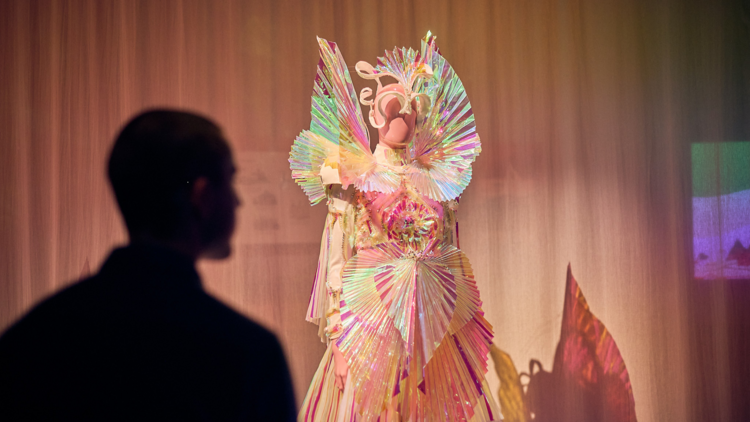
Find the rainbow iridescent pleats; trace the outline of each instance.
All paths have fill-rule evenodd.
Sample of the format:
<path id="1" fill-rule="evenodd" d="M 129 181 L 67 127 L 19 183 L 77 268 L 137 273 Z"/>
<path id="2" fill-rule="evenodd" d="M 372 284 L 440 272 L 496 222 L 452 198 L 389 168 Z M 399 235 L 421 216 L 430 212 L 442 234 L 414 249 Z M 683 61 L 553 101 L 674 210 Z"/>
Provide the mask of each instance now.
<path id="1" fill-rule="evenodd" d="M 336 169 L 342 186 L 354 185 L 357 199 L 350 203 L 354 227 L 342 240 L 353 239 L 356 252 L 344 265 L 341 275 L 341 323 L 344 330 L 335 343 L 349 362 L 349 378 L 343 394 L 333 387 L 333 358 L 329 348 L 313 380 L 300 412 L 300 421 L 377 421 L 388 407 L 395 408 L 403 421 L 490 421 L 502 418 L 484 379 L 493 329 L 484 318 L 479 293 L 467 256 L 451 243 L 456 237 L 455 228 L 446 224 L 445 206 L 463 192 L 471 178 L 471 166 L 481 150 L 472 111 L 461 81 L 435 46 L 434 37 L 427 35 L 420 51 L 399 47 L 379 58 L 377 66 L 356 66 L 359 74 L 375 80 L 384 75 L 394 76 L 402 86 L 403 107 L 408 110 L 414 98 L 418 113 L 412 138 L 403 152 L 379 159 L 370 149 L 368 133 L 346 63 L 335 44 L 318 38 L 321 57 L 313 90 L 311 127 L 296 138 L 289 158 L 293 177 L 314 204 L 325 198 L 327 191 L 320 177 L 322 166 Z M 331 239 L 326 230 L 307 320 L 320 322 L 326 274 L 330 245 L 342 239 Z"/>
<path id="2" fill-rule="evenodd" d="M 394 74 L 410 81 L 416 81 L 415 94 L 425 94 L 429 99 L 430 109 L 426 115 L 418 119 L 413 138 L 408 147 L 410 162 L 402 166 L 385 166 L 377 162 L 370 149 L 369 137 L 347 66 L 335 43 L 318 38 L 321 57 L 312 95 L 311 127 L 296 138 L 289 158 L 293 177 L 314 204 L 325 198 L 324 188 L 318 176 L 323 162 L 336 162 L 343 186 L 354 184 L 360 191 L 388 193 L 393 192 L 401 185 L 401 180 L 404 176 L 424 195 L 436 201 L 446 201 L 458 197 L 469 184 L 472 174 L 471 165 L 482 150 L 470 103 L 460 80 L 446 60 L 439 54 L 433 37 L 428 36 L 422 42 L 421 53 L 411 49 L 397 48 L 378 59 L 375 72 Z M 427 67 L 433 70 L 430 78 L 416 78 L 413 76 Z"/>
<path id="3" fill-rule="evenodd" d="M 486 360 L 492 335 L 491 328 L 482 316 L 479 295 L 468 260 L 462 252 L 451 245 L 442 245 L 423 255 L 407 254 L 396 244 L 384 243 L 372 248 L 361 251 L 348 262 L 344 269 L 344 295 L 342 311 L 344 333 L 338 342 L 339 348 L 348 356 L 353 385 L 358 393 L 358 409 L 365 419 L 378 417 L 384 405 L 384 401 L 402 391 L 407 405 L 402 407 L 402 417 L 408 415 L 414 420 L 469 420 L 474 414 L 474 408 L 483 393 L 481 385 L 486 368 Z"/>

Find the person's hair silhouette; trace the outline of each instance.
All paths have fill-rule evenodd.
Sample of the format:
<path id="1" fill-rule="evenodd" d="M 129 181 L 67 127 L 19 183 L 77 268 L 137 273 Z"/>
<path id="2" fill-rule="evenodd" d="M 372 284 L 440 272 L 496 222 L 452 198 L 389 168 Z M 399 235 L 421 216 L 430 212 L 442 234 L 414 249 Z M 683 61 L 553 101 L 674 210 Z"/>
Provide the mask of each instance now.
<path id="1" fill-rule="evenodd" d="M 130 237 L 130 245 L 113 251 L 97 274 L 67 288 L 36 306 L 0 337 L 0 420 L 230 420 L 295 421 L 296 413 L 288 370 L 280 345 L 273 334 L 217 301 L 204 291 L 194 265 L 197 258 L 228 258 L 238 199 L 233 186 L 234 166 L 231 151 L 218 125 L 196 114 L 172 110 L 151 110 L 134 117 L 122 130 L 114 143 L 107 171 Z"/>
<path id="2" fill-rule="evenodd" d="M 131 239 L 135 240 L 145 237 L 177 243 L 187 243 L 181 248 L 192 247 L 191 254 L 198 253 L 213 258 L 223 258 L 229 254 L 228 241 L 234 226 L 234 206 L 239 204 L 230 185 L 234 169 L 230 150 L 218 126 L 206 118 L 191 113 L 163 110 L 154 110 L 138 116 L 125 126 L 116 140 L 109 162 L 108 174 Z"/>

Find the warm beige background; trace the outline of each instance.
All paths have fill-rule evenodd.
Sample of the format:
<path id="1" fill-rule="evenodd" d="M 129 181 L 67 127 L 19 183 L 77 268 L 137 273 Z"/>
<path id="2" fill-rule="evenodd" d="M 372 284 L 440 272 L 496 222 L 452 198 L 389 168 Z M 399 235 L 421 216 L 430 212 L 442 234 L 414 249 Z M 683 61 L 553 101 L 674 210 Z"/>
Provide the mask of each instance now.
<path id="1" fill-rule="evenodd" d="M 428 29 L 437 35 L 441 50 L 460 75 L 471 98 L 484 150 L 475 165 L 475 178 L 461 200 L 461 244 L 473 263 L 498 346 L 510 353 L 521 370 L 535 357 L 549 370 L 559 332 L 566 266 L 569 262 L 593 310 L 613 333 L 629 368 L 640 421 L 733 420 L 732 409 L 745 393 L 730 395 L 732 333 L 725 327 L 727 290 L 713 291 L 712 347 L 698 354 L 701 337 L 694 333 L 694 300 L 690 277 L 690 141 L 749 139 L 750 130 L 750 43 L 748 10 L 740 2 L 630 1 L 334 1 L 13 1 L 3 0 L 0 7 L 0 329 L 5 328 L 37 301 L 78 278 L 87 264 L 95 271 L 110 249 L 126 240 L 105 176 L 104 165 L 115 132 L 126 119 L 144 107 L 165 106 L 195 109 L 219 120 L 235 148 L 243 206 L 231 261 L 201 265 L 207 288 L 240 311 L 275 329 L 286 348 L 300 401 L 323 350 L 314 327 L 303 320 L 315 268 L 325 209 L 310 208 L 302 191 L 291 181 L 286 159 L 294 136 L 309 125 L 309 100 L 318 57 L 315 34 L 338 43 L 349 64 L 369 60 L 395 45 L 416 47 Z"/>

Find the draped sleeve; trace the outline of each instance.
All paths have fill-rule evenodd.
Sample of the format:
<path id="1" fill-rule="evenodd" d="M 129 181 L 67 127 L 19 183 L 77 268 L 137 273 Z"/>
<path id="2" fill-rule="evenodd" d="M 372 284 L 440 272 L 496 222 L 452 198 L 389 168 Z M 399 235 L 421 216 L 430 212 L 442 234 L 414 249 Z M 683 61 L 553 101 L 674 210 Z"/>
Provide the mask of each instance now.
<path id="1" fill-rule="evenodd" d="M 337 171 L 330 166 L 323 166 L 321 173 L 322 182 L 326 185 L 326 192 L 328 199 L 328 211 L 321 241 L 321 245 L 317 268 L 307 312 L 306 320 L 319 326 L 318 333 L 322 341 L 326 342 L 338 338 L 341 333 L 340 302 L 341 294 L 341 272 L 345 263 L 352 254 L 352 243 L 351 238 L 354 215 L 354 210 L 351 203 L 351 192 L 341 189 Z"/>

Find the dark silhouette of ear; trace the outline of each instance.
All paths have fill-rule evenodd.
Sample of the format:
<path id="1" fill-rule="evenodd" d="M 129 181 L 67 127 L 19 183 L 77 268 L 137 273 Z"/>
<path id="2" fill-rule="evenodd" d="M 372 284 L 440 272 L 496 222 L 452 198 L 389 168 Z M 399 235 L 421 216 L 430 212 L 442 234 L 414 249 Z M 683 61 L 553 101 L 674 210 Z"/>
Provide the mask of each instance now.
<path id="1" fill-rule="evenodd" d="M 206 177 L 202 176 L 194 180 L 191 184 L 192 186 L 190 192 L 190 200 L 191 204 L 203 221 L 211 215 L 211 211 L 213 207 L 213 202 L 210 197 L 209 186 L 210 182 Z"/>

